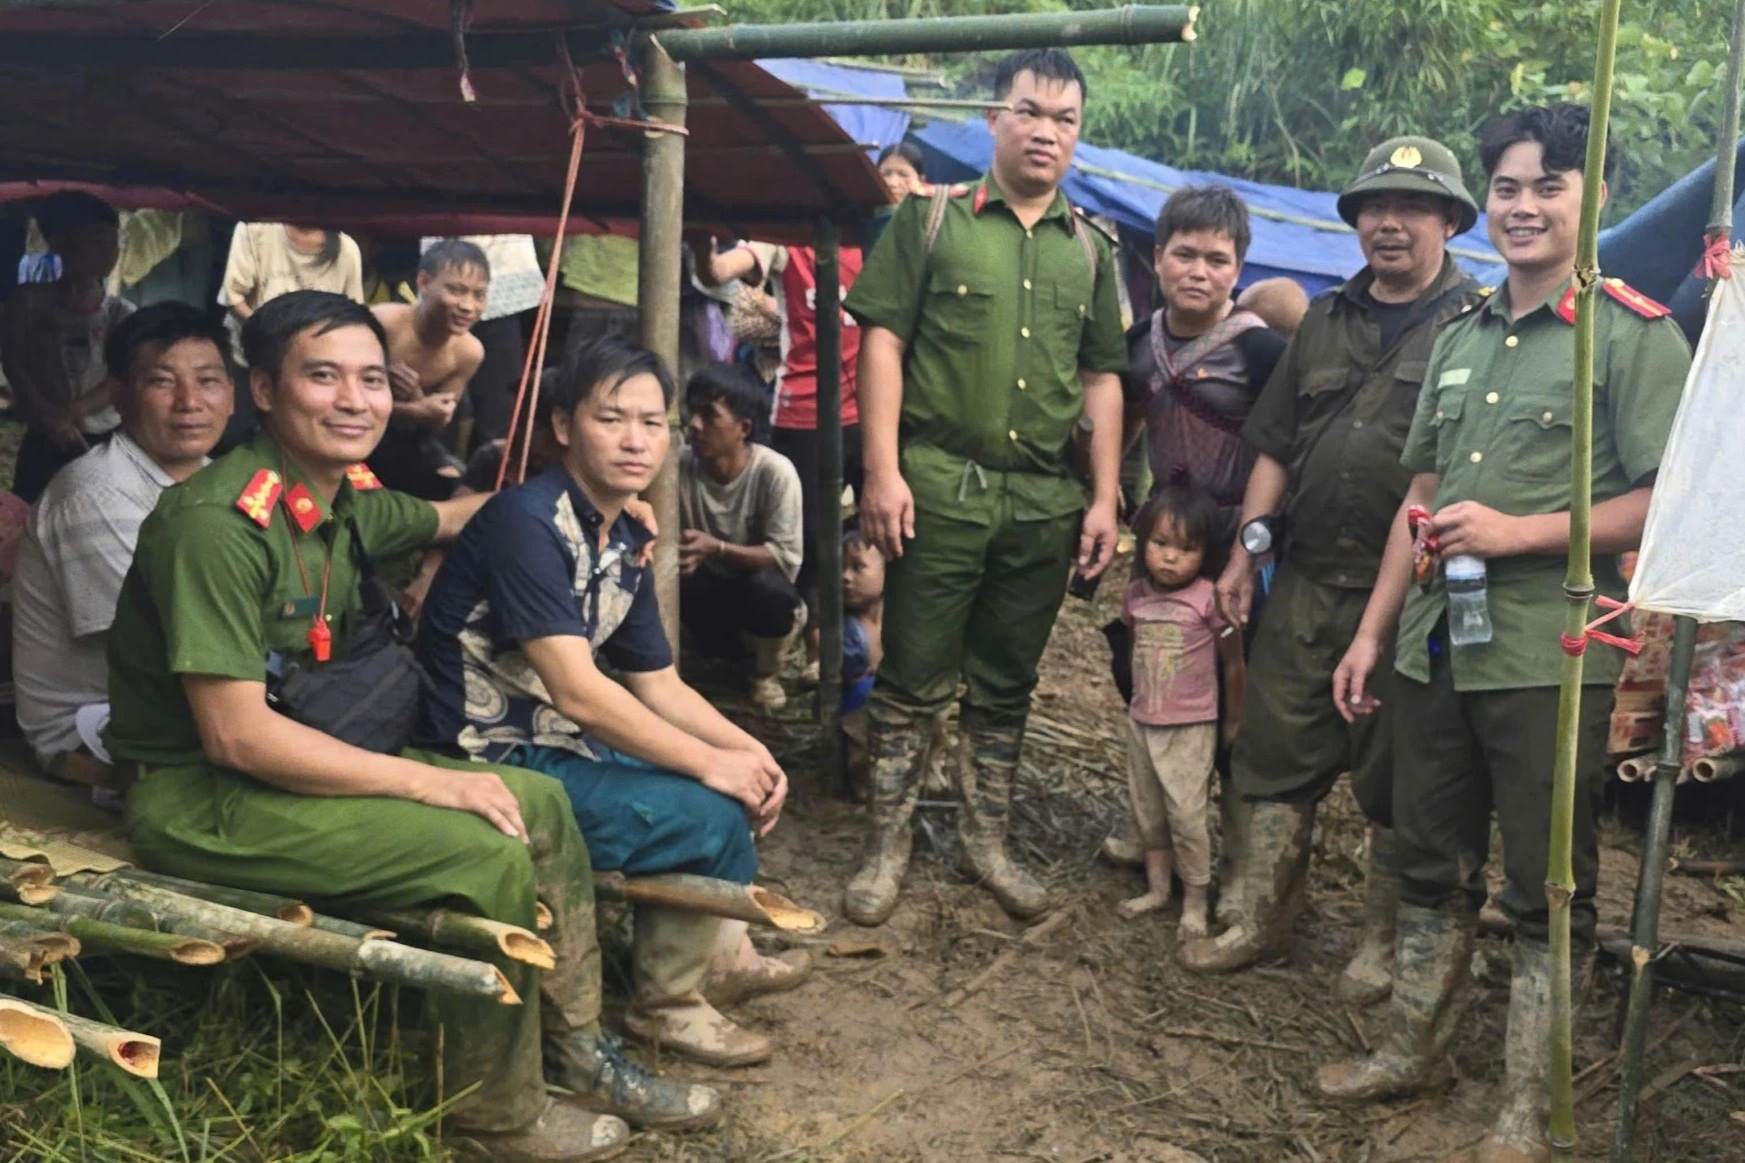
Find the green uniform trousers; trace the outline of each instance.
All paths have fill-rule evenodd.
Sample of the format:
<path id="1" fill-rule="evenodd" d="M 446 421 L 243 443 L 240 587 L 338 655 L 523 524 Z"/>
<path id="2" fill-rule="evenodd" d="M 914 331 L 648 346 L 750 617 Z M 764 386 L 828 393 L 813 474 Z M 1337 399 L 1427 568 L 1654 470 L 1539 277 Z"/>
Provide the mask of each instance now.
<path id="1" fill-rule="evenodd" d="M 1357 631 L 1371 591 L 1321 585 L 1286 561 L 1280 568 L 1252 641 L 1241 725 L 1231 759 L 1232 786 L 1246 799 L 1295 803 L 1318 802 L 1329 792 L 1342 772 L 1350 771 L 1353 791 L 1365 815 L 1380 826 L 1393 826 L 1393 653 L 1391 639 L 1374 673 L 1371 690 L 1381 702 L 1380 709 L 1350 725 L 1339 715 L 1332 698 L 1332 677 Z"/>
<path id="2" fill-rule="evenodd" d="M 1457 692 L 1446 650 L 1432 659 L 1429 684 L 1396 675 L 1395 751 L 1399 761 L 1396 783 L 1395 826 L 1401 902 L 1420 907 L 1477 911 L 1487 898 L 1483 871 L 1489 857 L 1492 812 L 1501 831 L 1506 882 L 1499 904 L 1516 925 L 1516 939 L 1547 943 L 1549 911 L 1546 893 L 1559 690 L 1553 687 Z M 1571 855 L 1576 888 L 1571 915 L 1572 943 L 1579 952 L 1593 946 L 1598 852 L 1595 824 L 1614 693 L 1609 686 L 1590 685 L 1583 688 L 1578 725 L 1577 778 Z"/>
<path id="3" fill-rule="evenodd" d="M 981 712 L 987 722 L 1021 725 L 1027 713 L 1039 663 L 1065 593 L 1076 545 L 1079 514 L 1019 522 L 1013 518 L 1010 496 L 1003 496 L 989 525 L 957 519 L 951 513 L 917 506 L 914 537 L 901 558 L 887 564 L 883 636 L 885 652 L 870 702 L 873 722 L 916 721 L 945 709 L 957 695 L 960 680 L 965 685 L 964 706 Z"/>
<path id="4" fill-rule="evenodd" d="M 591 867 L 565 792 L 555 779 L 509 766 L 492 767 L 516 797 L 532 843 L 509 837 L 475 814 L 386 797 L 317 797 L 284 792 L 245 775 L 207 764 L 141 768 L 141 780 L 129 792 L 127 814 L 130 837 L 143 865 L 170 875 L 305 899 L 318 907 L 453 908 L 532 929 L 540 899 L 552 910 L 555 924 L 548 934 L 558 966 L 547 974 L 517 961 L 493 959 L 522 998 L 520 1007 L 431 992 L 427 1002 L 433 1030 L 440 1030 L 446 1093 L 479 1084 L 449 1115 L 454 1124 L 482 1131 L 515 1130 L 539 1116 L 545 1096 L 541 1065 L 542 1006 L 548 1033 L 595 1029 L 599 1015 L 599 955 L 595 930 Z M 480 766 L 421 751 L 407 751 L 405 757 L 445 768 L 464 769 Z"/>

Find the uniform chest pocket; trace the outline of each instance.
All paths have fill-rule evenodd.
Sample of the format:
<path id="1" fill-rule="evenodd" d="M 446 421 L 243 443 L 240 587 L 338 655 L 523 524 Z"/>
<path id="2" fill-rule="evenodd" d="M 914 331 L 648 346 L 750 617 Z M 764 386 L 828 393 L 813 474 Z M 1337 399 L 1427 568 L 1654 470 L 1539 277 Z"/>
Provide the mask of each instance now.
<path id="1" fill-rule="evenodd" d="M 319 605 L 318 597 L 285 596 L 267 603 L 262 612 L 262 641 L 267 651 L 290 655 L 309 651 L 309 636 Z"/>
<path id="2" fill-rule="evenodd" d="M 948 272 L 934 274 L 928 285 L 924 315 L 936 326 L 931 330 L 941 344 L 955 348 L 974 348 L 983 342 L 993 314 L 993 291 L 990 284 L 974 275 L 953 276 Z"/>
<path id="3" fill-rule="evenodd" d="M 1554 395 L 1539 394 L 1505 400 L 1499 435 L 1500 471 L 1505 478 L 1529 483 L 1567 482 L 1571 474 L 1573 407 L 1568 391 Z"/>
<path id="4" fill-rule="evenodd" d="M 1378 418 L 1392 437 L 1403 443 L 1413 419 L 1427 369 L 1427 361 L 1408 361 L 1397 365 L 1385 399 L 1380 402 Z"/>

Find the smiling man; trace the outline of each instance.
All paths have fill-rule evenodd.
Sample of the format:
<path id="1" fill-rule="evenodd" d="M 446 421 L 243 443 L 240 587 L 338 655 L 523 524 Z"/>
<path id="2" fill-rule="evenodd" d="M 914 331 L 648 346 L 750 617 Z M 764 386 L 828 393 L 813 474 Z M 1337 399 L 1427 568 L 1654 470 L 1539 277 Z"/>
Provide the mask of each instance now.
<path id="1" fill-rule="evenodd" d="M 142 864 L 170 874 L 341 906 L 386 908 L 455 907 L 508 923 L 532 927 L 541 900 L 554 914 L 552 971 L 497 959 L 524 1005 L 430 993 L 426 1011 L 443 1047 L 443 1077 L 450 1094 L 474 1088 L 448 1111 L 451 1141 L 491 1160 L 579 1163 L 621 1152 L 629 1135 L 623 1121 L 680 1130 L 714 1122 L 721 1112 L 714 1092 L 655 1079 L 627 1060 L 599 1026 L 599 966 L 588 855 L 561 785 L 537 773 L 410 750 L 383 713 L 351 725 L 278 681 L 290 673 L 331 692 L 354 690 L 353 668 L 367 666 L 378 711 L 395 703 L 385 685 L 414 707 L 420 680 L 395 657 L 369 561 L 453 539 L 485 496 L 435 504 L 382 488 L 362 463 L 384 431 L 393 400 L 382 327 L 366 308 L 336 294 L 299 290 L 263 303 L 242 328 L 252 396 L 263 422 L 259 436 L 168 491 L 144 526 L 107 641 L 113 713 L 108 739 L 116 760 L 138 774 L 126 805 L 130 837 Z M 569 1098 L 547 1095 L 541 1053 Z"/>
<path id="2" fill-rule="evenodd" d="M 1366 268 L 1316 299 L 1241 430 L 1256 453 L 1230 558 L 1218 585 L 1220 602 L 1232 623 L 1248 621 L 1257 571 L 1268 559 L 1279 562 L 1272 590 L 1252 641 L 1243 725 L 1233 750 L 1220 918 L 1226 931 L 1182 947 L 1181 962 L 1195 972 L 1226 972 L 1287 953 L 1302 891 L 1316 806 L 1346 770 L 1359 803 L 1371 823 L 1368 896 L 1360 945 L 1339 986 L 1345 1000 L 1367 1004 L 1387 995 L 1394 940 L 1391 817 L 1392 758 L 1387 730 L 1372 719 L 1351 727 L 1328 700 L 1331 677 L 1363 614 L 1397 506 L 1411 478 L 1397 463 L 1437 328 L 1477 298 L 1477 287 L 1448 257 L 1447 241 L 1473 226 L 1478 212 L 1451 151 L 1426 137 L 1400 137 L 1378 145 L 1340 196 L 1337 209 L 1357 231 Z"/>
<path id="3" fill-rule="evenodd" d="M 1573 272 L 1590 117 L 1585 107 L 1559 104 L 1518 110 L 1494 121 L 1480 137 L 1491 239 L 1509 265 L 1506 285 L 1446 329 L 1436 342 L 1401 460 L 1412 476 L 1367 612 L 1332 685 L 1336 700 L 1353 712 L 1368 710 L 1398 621 L 1392 693 L 1400 888 L 1398 961 L 1387 1033 L 1371 1058 L 1324 1067 L 1316 1084 L 1331 1097 L 1365 1100 L 1407 1092 L 1427 1083 L 1458 1019 L 1485 882 L 1493 810 L 1502 837 L 1505 884 L 1499 904 L 1515 925 L 1503 1106 L 1480 1163 L 1538 1163 L 1551 1157 L 1545 1129 L 1549 1096 L 1551 962 L 1547 876 L 1570 523 L 1575 295 Z M 1689 347 L 1666 309 L 1613 279 L 1596 294 L 1592 467 L 1592 566 L 1599 594 L 1625 597 L 1617 555 L 1638 546 L 1656 473 L 1690 363 Z M 1577 981 L 1593 946 L 1598 855 L 1595 820 L 1619 651 L 1587 649 L 1578 730 L 1571 929 Z M 1457 554 L 1484 559 L 1491 636 L 1478 644 L 1450 641 L 1448 592 L 1437 562 L 1416 586 L 1405 506 L 1426 508 L 1441 565 Z"/>
<path id="4" fill-rule="evenodd" d="M 105 787 L 113 781 L 101 733 L 109 717 L 105 641 L 142 524 L 166 488 L 195 474 L 217 442 L 233 409 L 233 389 L 225 354 L 227 339 L 223 329 L 192 307 L 163 302 L 126 317 L 108 333 L 103 351 L 121 421 L 120 431 L 59 471 L 32 508 L 14 579 L 14 655 L 19 723 L 45 771 L 58 778 Z"/>
<path id="5" fill-rule="evenodd" d="M 1011 792 L 1037 669 L 1074 565 L 1091 578 L 1106 569 L 1115 548 L 1122 403 L 1118 374 L 1126 368 L 1115 265 L 1108 240 L 1085 223 L 1058 189 L 1076 149 L 1086 91 L 1084 75 L 1068 53 L 1055 49 L 1024 51 L 1002 61 L 993 93 L 1006 107 L 987 115 L 994 144 L 993 167 L 973 185 L 941 189 L 902 203 L 844 304 L 863 326 L 859 380 L 863 448 L 862 533 L 886 557 L 885 654 L 871 706 L 874 820 L 862 866 L 846 890 L 845 913 L 858 924 L 882 924 L 896 906 L 910 851 L 912 815 L 934 716 L 953 701 L 964 683 L 958 787 L 964 869 L 1016 917 L 1034 916 L 1050 907 L 1045 888 L 1009 857 L 1006 842 Z M 1069 438 L 1081 415 L 1093 422 L 1090 504 L 1070 471 Z"/>
<path id="6" fill-rule="evenodd" d="M 758 865 L 751 832 L 767 833 L 777 822 L 788 788 L 786 775 L 761 743 L 726 719 L 680 678 L 661 622 L 652 569 L 639 556 L 652 534 L 625 513 L 625 506 L 651 483 L 667 452 L 672 380 L 655 354 L 608 336 L 572 350 L 555 385 L 550 424 L 563 458 L 535 479 L 497 495 L 451 549 L 431 586 L 419 638 L 419 655 L 433 680 L 419 732 L 425 741 L 488 762 L 508 763 L 553 775 L 563 785 L 595 866 L 636 876 L 680 871 L 748 884 Z M 728 1021 L 700 993 L 721 925 L 717 918 L 665 907 L 637 906 L 633 924 L 634 993 L 624 1024 L 635 1037 L 716 1066 L 750 1065 L 772 1055 L 770 1039 Z M 750 956 L 740 985 L 785 988 L 799 971 Z"/>

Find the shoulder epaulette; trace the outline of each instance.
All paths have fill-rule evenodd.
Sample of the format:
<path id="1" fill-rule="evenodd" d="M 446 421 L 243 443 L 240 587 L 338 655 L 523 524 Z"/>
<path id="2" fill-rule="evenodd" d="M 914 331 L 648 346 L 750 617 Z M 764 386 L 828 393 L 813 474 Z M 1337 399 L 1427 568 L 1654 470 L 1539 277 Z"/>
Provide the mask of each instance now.
<path id="1" fill-rule="evenodd" d="M 1075 205 L 1071 209 L 1079 219 L 1102 235 L 1112 244 L 1118 244 L 1119 238 L 1114 228 L 1105 221 L 1086 212 L 1082 207 Z"/>
<path id="2" fill-rule="evenodd" d="M 346 467 L 346 476 L 355 491 L 366 491 L 378 489 L 384 487 L 370 468 L 364 462 L 359 462 Z"/>
<path id="3" fill-rule="evenodd" d="M 1601 284 L 1605 292 L 1612 298 L 1643 318 L 1650 320 L 1664 318 L 1671 315 L 1671 309 L 1641 293 L 1626 283 L 1620 278 L 1605 278 Z"/>
<path id="4" fill-rule="evenodd" d="M 250 480 L 235 502 L 235 507 L 264 529 L 270 527 L 275 507 L 283 490 L 282 480 L 278 472 L 262 467 Z"/>

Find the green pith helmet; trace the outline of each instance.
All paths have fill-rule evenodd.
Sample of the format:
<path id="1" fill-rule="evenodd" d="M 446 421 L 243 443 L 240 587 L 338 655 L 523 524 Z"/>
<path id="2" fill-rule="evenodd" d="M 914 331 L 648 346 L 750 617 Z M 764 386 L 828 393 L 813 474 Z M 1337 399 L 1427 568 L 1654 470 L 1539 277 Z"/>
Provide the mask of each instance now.
<path id="1" fill-rule="evenodd" d="M 1459 162 L 1448 148 L 1433 139 L 1417 136 L 1401 136 L 1383 142 L 1369 153 L 1356 176 L 1338 196 L 1337 207 L 1340 217 L 1355 228 L 1363 195 L 1383 191 L 1402 191 L 1432 194 L 1454 201 L 1459 213 L 1456 234 L 1467 232 L 1476 222 L 1479 211 L 1477 204 L 1464 185 Z"/>

